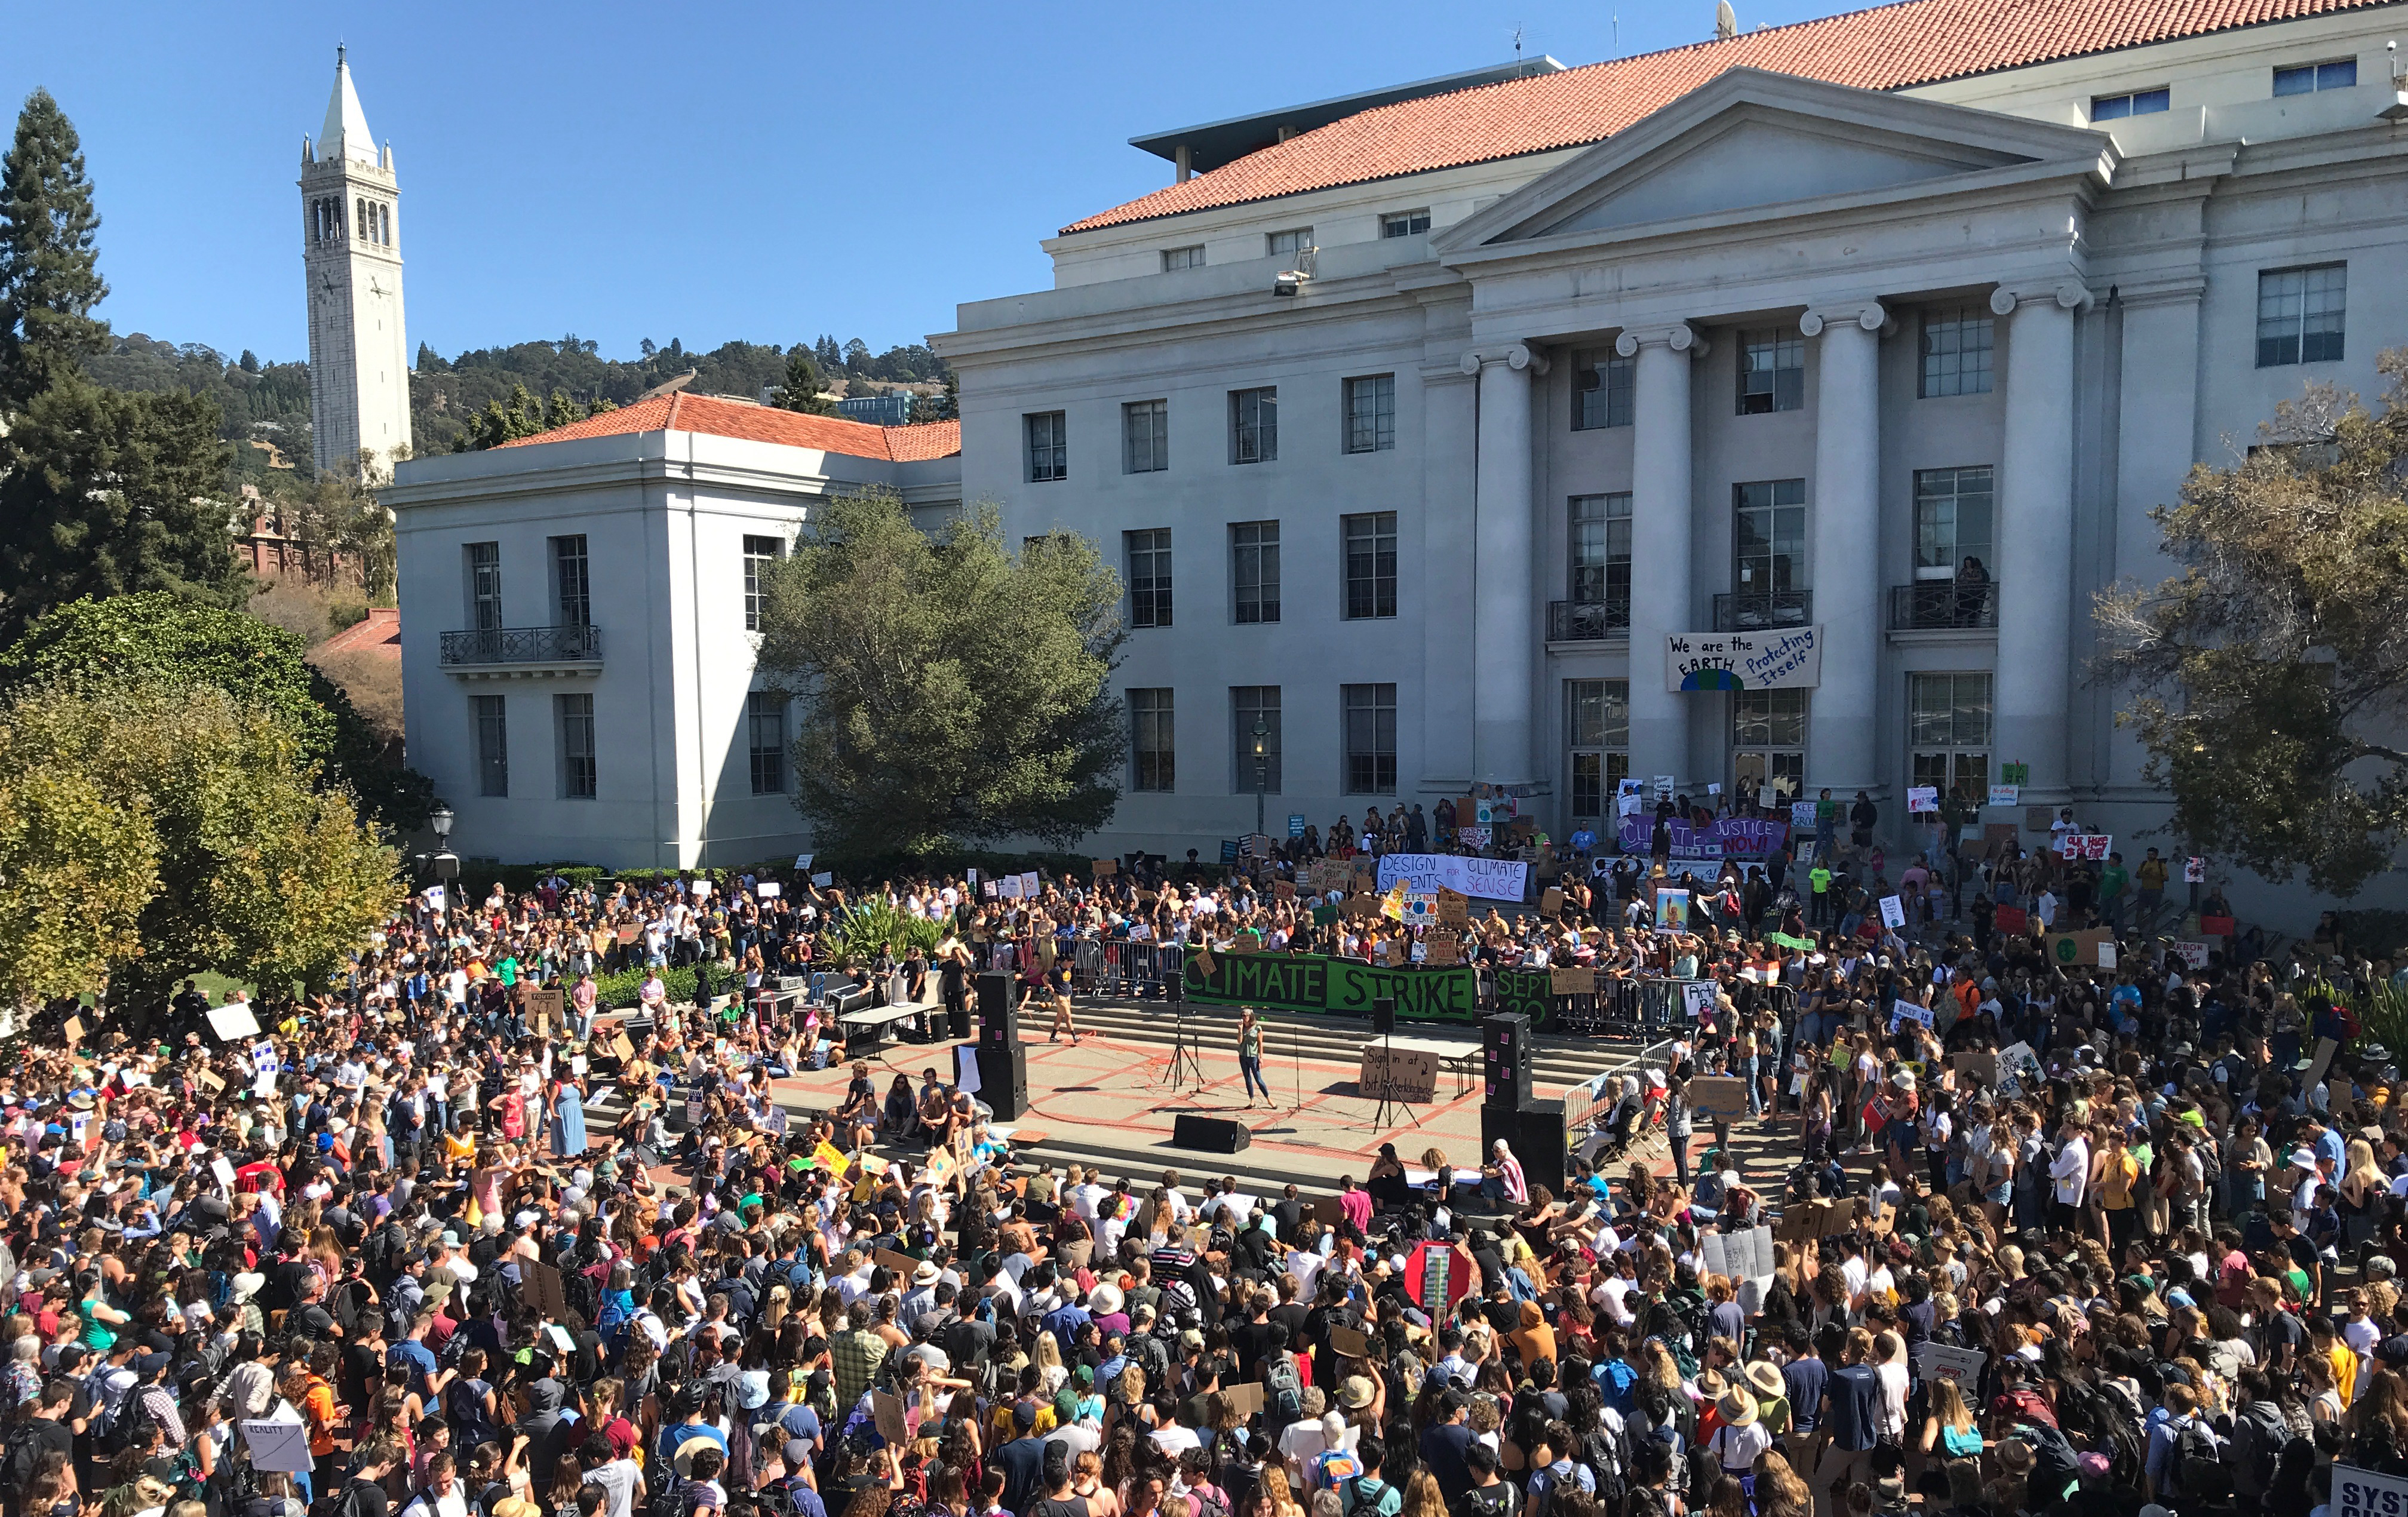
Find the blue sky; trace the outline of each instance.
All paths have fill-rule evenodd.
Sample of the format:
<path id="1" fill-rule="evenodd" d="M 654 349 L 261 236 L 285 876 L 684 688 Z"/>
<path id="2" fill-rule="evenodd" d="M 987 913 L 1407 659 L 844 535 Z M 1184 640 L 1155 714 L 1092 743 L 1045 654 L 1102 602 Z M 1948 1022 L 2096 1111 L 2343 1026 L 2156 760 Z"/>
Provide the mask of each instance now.
<path id="1" fill-rule="evenodd" d="M 631 357 L 640 337 L 706 349 L 732 337 L 783 344 L 825 331 L 883 348 L 952 326 L 953 303 L 1045 286 L 1050 275 L 1037 241 L 1070 221 L 1168 183 L 1169 165 L 1125 144 L 1132 135 L 1502 62 L 1520 26 L 1526 50 L 1578 64 L 1616 55 L 1613 0 L 1223 6 L 1185 11 L 1096 5 L 667 5 L 142 6 L 0 0 L 0 97 L 10 112 L 36 85 L 50 89 L 79 129 L 99 199 L 106 316 L 116 329 L 275 358 L 306 357 L 297 179 L 300 141 L 322 121 L 337 40 L 347 44 L 371 130 L 393 143 L 400 178 L 409 335 L 443 351 L 574 333 Z M 1651 50 L 1712 36 L 1713 0 L 1624 0 L 1619 53 Z M 1845 4 L 1737 0 L 1743 28 L 1856 7 Z"/>

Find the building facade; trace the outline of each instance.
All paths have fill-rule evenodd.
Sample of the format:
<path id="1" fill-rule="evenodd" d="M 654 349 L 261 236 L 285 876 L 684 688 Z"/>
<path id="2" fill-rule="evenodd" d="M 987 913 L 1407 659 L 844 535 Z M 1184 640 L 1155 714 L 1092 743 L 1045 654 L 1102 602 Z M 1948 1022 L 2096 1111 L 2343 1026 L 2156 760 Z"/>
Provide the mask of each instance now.
<path id="1" fill-rule="evenodd" d="M 2016 779 L 2016 804 L 1980 812 L 2039 837 L 2058 805 L 2141 850 L 2168 809 L 2114 716 L 2128 695 L 2088 679 L 2096 591 L 2170 573 L 2147 511 L 2173 500 L 2193 464 L 2229 462 L 2311 380 L 2379 396 L 2376 353 L 2408 338 L 2408 112 L 2386 45 L 2408 15 L 2400 4 L 2266 0 L 2042 9 L 1992 0 L 1913 0 L 1878 10 L 1363 108 L 1197 174 L 1051 238 L 1054 288 L 960 306 L 956 330 L 931 338 L 960 376 L 964 492 L 1002 502 L 1015 535 L 1070 528 L 1101 541 L 1124 567 L 1131 637 L 1116 681 L 1133 714 L 1128 793 L 1096 851 L 1204 847 L 1254 826 L 1258 724 L 1272 827 L 1507 786 L 1550 832 L 1610 831 L 1617 780 L 1876 799 L 1894 847 L 1937 841 L 1904 814 L 1910 789 L 1954 790 L 1976 806 Z"/>
<path id="2" fill-rule="evenodd" d="M 305 136 L 301 178 L 305 276 L 308 312 L 313 448 L 319 467 L 359 474 L 364 453 L 373 453 L 379 472 L 410 454 L 412 441 L 398 227 L 398 189 L 391 146 L 374 143 L 341 48 L 323 126 L 314 145 Z"/>
<path id="3" fill-rule="evenodd" d="M 927 526 L 959 509 L 958 430 L 950 424 L 888 429 L 679 392 L 493 450 L 405 461 L 380 498 L 395 511 L 407 753 L 457 815 L 452 845 L 461 855 L 645 868 L 739 865 L 809 849 L 809 834 L 794 806 L 789 703 L 760 689 L 753 668 L 760 569 L 786 553 L 822 499 L 876 486 L 896 489 Z"/>

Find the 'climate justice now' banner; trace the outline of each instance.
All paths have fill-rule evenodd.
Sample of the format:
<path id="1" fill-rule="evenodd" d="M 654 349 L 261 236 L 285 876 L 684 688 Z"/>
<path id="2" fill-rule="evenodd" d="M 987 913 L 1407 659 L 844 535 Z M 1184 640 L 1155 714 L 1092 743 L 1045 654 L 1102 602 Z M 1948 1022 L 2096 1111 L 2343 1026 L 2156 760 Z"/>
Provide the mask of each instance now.
<path id="1" fill-rule="evenodd" d="M 1788 823 L 1754 818 L 1722 817 L 1703 828 L 1677 820 L 1668 822 L 1671 848 L 1675 857 L 1764 857 L 1784 843 L 1789 828 Z M 1620 818 L 1619 839 L 1623 852 L 1642 854 L 1651 852 L 1655 818 L 1647 815 L 1630 815 Z"/>
<path id="2" fill-rule="evenodd" d="M 1477 971 L 1470 967 L 1381 967 L 1359 960 L 1305 955 L 1216 953 L 1210 956 L 1211 973 L 1200 971 L 1198 955 L 1190 952 L 1183 974 L 1184 993 L 1190 1001 L 1291 1011 L 1370 1016 L 1374 1000 L 1393 996 L 1400 1020 L 1476 1023 L 1484 1013 L 1479 1006 Z M 1546 970 L 1499 972 L 1496 1011 L 1530 1015 L 1535 1027 L 1543 1022 L 1552 1005 L 1552 985 Z"/>

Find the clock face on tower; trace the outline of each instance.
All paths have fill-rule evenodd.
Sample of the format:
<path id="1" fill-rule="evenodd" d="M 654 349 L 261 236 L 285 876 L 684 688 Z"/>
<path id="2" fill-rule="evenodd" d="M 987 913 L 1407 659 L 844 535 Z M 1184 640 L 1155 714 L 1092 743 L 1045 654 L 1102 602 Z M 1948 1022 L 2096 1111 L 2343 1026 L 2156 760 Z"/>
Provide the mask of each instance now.
<path id="1" fill-rule="evenodd" d="M 390 293 L 381 284 L 380 279 L 372 276 L 369 287 L 369 293 L 376 296 L 381 297 Z"/>

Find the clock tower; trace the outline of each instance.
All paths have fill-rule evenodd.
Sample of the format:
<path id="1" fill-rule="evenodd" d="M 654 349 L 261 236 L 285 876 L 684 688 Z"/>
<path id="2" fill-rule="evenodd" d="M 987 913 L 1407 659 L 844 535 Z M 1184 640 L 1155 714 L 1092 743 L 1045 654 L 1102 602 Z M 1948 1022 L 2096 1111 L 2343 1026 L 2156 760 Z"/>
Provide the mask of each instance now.
<path id="1" fill-rule="evenodd" d="M 397 223 L 397 185 L 390 144 L 380 148 L 370 136 L 342 48 L 338 48 L 335 83 L 322 130 L 314 145 L 305 136 L 301 177 L 315 459 L 321 468 L 359 475 L 364 451 L 380 472 L 409 453 L 412 441 Z"/>

